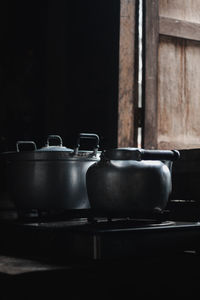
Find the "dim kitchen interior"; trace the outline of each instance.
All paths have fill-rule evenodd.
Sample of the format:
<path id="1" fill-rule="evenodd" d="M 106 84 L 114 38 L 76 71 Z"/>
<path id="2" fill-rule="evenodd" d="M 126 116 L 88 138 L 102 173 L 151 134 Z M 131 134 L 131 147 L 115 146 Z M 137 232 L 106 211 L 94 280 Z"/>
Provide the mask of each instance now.
<path id="1" fill-rule="evenodd" d="M 23 299 L 47 299 L 51 296 L 57 299 L 67 298 L 72 299 L 113 299 L 120 295 L 124 298 L 155 296 L 161 297 L 186 296 L 190 298 L 198 291 L 200 256 L 200 194 L 199 190 L 200 174 L 199 170 L 200 154 L 199 91 L 200 34 L 200 2 L 180 0 L 100 0 L 55 1 L 23 0 L 15 1 L 7 0 L 0 3 L 2 45 L 1 54 L 0 175 L 0 274 L 2 299 L 12 299 L 17 296 Z"/>

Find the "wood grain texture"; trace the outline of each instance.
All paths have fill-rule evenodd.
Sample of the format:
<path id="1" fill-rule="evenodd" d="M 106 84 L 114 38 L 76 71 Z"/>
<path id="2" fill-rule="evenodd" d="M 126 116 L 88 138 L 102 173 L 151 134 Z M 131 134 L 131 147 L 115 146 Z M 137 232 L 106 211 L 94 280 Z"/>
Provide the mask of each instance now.
<path id="1" fill-rule="evenodd" d="M 157 77 L 158 55 L 158 41 L 159 35 L 158 28 L 158 1 L 145 0 L 145 5 L 145 58 L 145 76 L 144 101 L 145 106 L 144 135 L 144 147 L 147 148 L 153 149 L 157 148 Z"/>
<path id="2" fill-rule="evenodd" d="M 159 0 L 159 14 L 160 16 L 173 18 L 187 21 L 189 22 L 200 23 L 200 0 Z"/>
<path id="3" fill-rule="evenodd" d="M 173 18 L 159 17 L 159 33 L 163 35 L 171 36 L 188 39 L 200 41 L 200 24 L 174 19 Z"/>
<path id="4" fill-rule="evenodd" d="M 200 91 L 200 71 L 199 67 L 200 63 L 200 43 L 180 39 L 166 38 L 162 37 L 160 40 L 159 49 L 158 83 L 158 148 L 166 149 L 169 148 L 185 149 L 190 148 L 200 148 L 200 140 L 199 136 L 200 130 L 200 117 L 199 119 L 200 103 L 199 99 Z"/>
<path id="5" fill-rule="evenodd" d="M 134 66 L 135 62 L 134 58 L 135 54 L 135 10 L 136 0 L 121 0 L 120 3 L 121 6 L 120 11 L 120 33 L 119 68 L 119 84 L 118 117 L 118 147 L 133 146 L 134 144 L 134 104 L 135 82 Z"/>

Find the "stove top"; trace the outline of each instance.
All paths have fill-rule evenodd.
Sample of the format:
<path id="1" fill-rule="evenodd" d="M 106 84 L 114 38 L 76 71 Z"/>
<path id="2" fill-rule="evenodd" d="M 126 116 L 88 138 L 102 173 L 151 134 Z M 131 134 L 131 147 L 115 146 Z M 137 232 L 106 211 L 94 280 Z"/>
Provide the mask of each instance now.
<path id="1" fill-rule="evenodd" d="M 199 251 L 200 247 L 200 222 L 185 222 L 163 219 L 116 218 L 110 219 L 105 218 L 77 217 L 70 218 L 65 218 L 33 218 L 10 220 L 1 220 L 0 225 L 1 247 L 1 251 L 8 253 L 8 252 L 21 255 L 42 257 L 47 257 L 58 260 L 84 259 L 95 260 L 128 258 L 144 255 L 166 254 L 190 251 Z"/>

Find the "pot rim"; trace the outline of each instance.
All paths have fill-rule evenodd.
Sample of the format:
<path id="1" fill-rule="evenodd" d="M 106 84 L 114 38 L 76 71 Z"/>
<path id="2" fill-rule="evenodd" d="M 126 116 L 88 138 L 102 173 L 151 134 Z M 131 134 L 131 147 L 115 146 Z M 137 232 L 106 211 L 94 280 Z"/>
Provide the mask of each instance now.
<path id="1" fill-rule="evenodd" d="M 96 155 L 95 156 L 93 151 L 83 151 L 83 150 L 76 154 L 74 152 L 56 151 L 30 151 L 18 152 L 12 151 L 8 152 L 4 152 L 0 154 L 0 158 L 5 160 L 14 162 L 15 161 L 96 161 L 100 159 L 101 151 L 98 151 Z"/>

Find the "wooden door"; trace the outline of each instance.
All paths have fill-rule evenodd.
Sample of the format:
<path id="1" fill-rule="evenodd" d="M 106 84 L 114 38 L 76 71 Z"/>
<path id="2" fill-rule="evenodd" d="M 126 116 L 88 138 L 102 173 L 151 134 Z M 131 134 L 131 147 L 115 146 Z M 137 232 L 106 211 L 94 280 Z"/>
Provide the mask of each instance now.
<path id="1" fill-rule="evenodd" d="M 173 149 L 174 148 L 179 149 L 200 148 L 200 42 L 200 0 L 146 0 L 144 3 L 144 22 L 145 26 L 144 47 L 145 52 L 144 59 L 144 75 L 143 80 L 144 84 L 143 101 L 144 113 L 143 136 L 143 144 L 145 148 Z"/>

